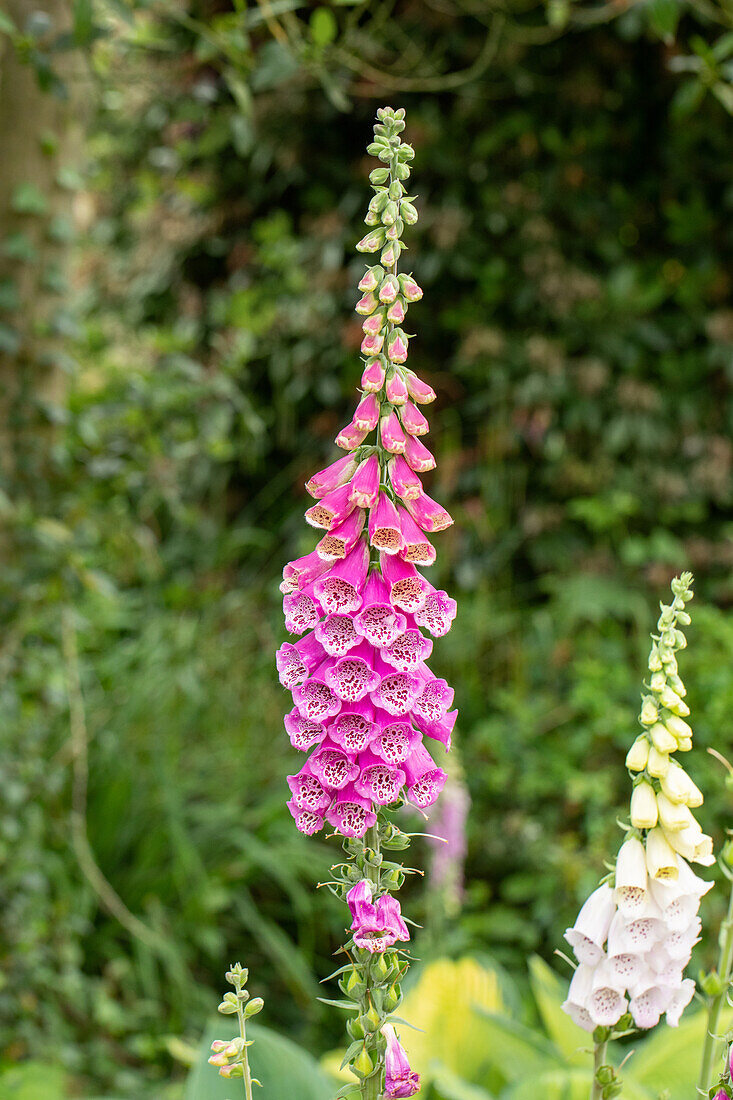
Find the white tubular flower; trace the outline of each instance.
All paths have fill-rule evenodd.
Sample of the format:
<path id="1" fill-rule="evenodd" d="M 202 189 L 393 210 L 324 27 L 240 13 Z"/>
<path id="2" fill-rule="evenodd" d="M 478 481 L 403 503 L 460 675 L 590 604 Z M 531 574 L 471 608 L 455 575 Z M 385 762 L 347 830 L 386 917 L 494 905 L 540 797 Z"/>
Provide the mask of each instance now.
<path id="1" fill-rule="evenodd" d="M 579 1027 L 588 1032 L 592 1032 L 596 1026 L 588 1010 L 588 1002 L 592 993 L 593 969 L 589 966 L 581 964 L 576 969 L 571 981 L 567 999 L 561 1007 Z"/>
<path id="2" fill-rule="evenodd" d="M 646 968 L 645 956 L 629 952 L 616 955 L 609 955 L 608 960 L 609 969 L 613 976 L 624 983 L 623 989 L 632 988 L 640 979 Z"/>
<path id="3" fill-rule="evenodd" d="M 661 791 L 657 796 L 657 802 L 660 823 L 666 831 L 677 831 L 687 828 L 694 819 L 689 809 L 684 803 L 670 801 Z"/>
<path id="4" fill-rule="evenodd" d="M 608 984 L 595 986 L 587 1003 L 587 1009 L 591 1019 L 596 1026 L 611 1027 L 618 1022 L 627 1010 L 627 998 L 620 992 Z"/>
<path id="5" fill-rule="evenodd" d="M 632 771 L 637 772 L 643 771 L 647 766 L 650 751 L 650 747 L 648 739 L 645 735 L 640 735 L 633 744 L 627 754 L 625 762 L 627 768 Z"/>
<path id="6" fill-rule="evenodd" d="M 579 963 L 594 966 L 604 957 L 603 948 L 615 910 L 613 892 L 608 884 L 603 884 L 594 891 L 583 906 L 573 927 L 566 930 L 564 937 L 573 950 Z"/>
<path id="7" fill-rule="evenodd" d="M 669 991 L 653 985 L 633 996 L 629 1004 L 629 1009 L 637 1026 L 642 1029 L 649 1029 L 655 1026 L 671 1001 L 671 996 Z"/>
<path id="8" fill-rule="evenodd" d="M 699 941 L 699 933 L 701 929 L 701 922 L 697 915 L 687 927 L 679 931 L 667 931 L 664 940 L 665 949 L 672 960 L 684 960 L 684 966 L 688 962 L 693 948 Z"/>
<path id="9" fill-rule="evenodd" d="M 665 836 L 668 842 L 677 853 L 689 861 L 698 863 L 704 866 L 712 866 L 715 862 L 712 838 L 704 833 L 696 820 L 693 817 L 685 828 L 674 831 L 665 831 Z"/>
<path id="10" fill-rule="evenodd" d="M 617 913 L 610 925 L 608 940 L 608 955 L 637 954 L 642 955 L 649 951 L 657 942 L 664 931 L 664 925 L 662 921 L 654 916 L 644 917 L 628 922 L 624 920 L 621 914 Z"/>
<path id="11" fill-rule="evenodd" d="M 650 749 L 647 764 L 647 773 L 654 778 L 662 779 L 666 776 L 670 768 L 670 759 L 668 754 L 664 752 L 660 752 L 653 744 Z"/>
<path id="12" fill-rule="evenodd" d="M 679 875 L 679 861 L 678 857 L 670 845 L 661 829 L 655 828 L 648 833 L 646 839 L 646 863 L 649 875 L 653 882 L 675 882 Z"/>
<path id="13" fill-rule="evenodd" d="M 693 809 L 702 805 L 703 797 L 699 789 L 683 769 L 674 761 L 670 761 L 668 770 L 665 775 L 660 777 L 660 785 L 662 792 L 670 801 L 684 803 Z"/>
<path id="14" fill-rule="evenodd" d="M 666 1021 L 669 1026 L 673 1027 L 677 1027 L 680 1021 L 681 1015 L 684 1010 L 691 1001 L 695 991 L 695 981 L 689 978 L 682 980 L 679 987 L 674 993 L 671 1001 L 666 1010 Z"/>
<path id="15" fill-rule="evenodd" d="M 653 789 L 649 783 L 642 781 L 634 787 L 631 798 L 630 819 L 633 827 L 639 829 L 650 829 L 657 825 L 658 817 L 658 810 L 656 797 Z"/>
<path id="16" fill-rule="evenodd" d="M 631 836 L 622 846 L 618 854 L 615 872 L 615 889 L 612 895 L 620 912 L 628 921 L 642 915 L 647 901 L 648 894 L 647 889 L 648 881 L 646 855 L 643 844 L 637 837 Z"/>
<path id="17" fill-rule="evenodd" d="M 678 740 L 668 729 L 665 725 L 660 722 L 656 722 L 648 731 L 653 745 L 659 753 L 668 754 L 677 750 L 678 746 Z"/>

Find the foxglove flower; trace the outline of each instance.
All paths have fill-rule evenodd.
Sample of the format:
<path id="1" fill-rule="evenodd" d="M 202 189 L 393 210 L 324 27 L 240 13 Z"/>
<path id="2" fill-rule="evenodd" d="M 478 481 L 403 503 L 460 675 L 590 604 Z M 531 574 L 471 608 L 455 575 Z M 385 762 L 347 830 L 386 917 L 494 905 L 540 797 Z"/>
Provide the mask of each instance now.
<path id="1" fill-rule="evenodd" d="M 353 971 L 341 976 L 341 991 L 355 1002 L 355 1013 L 379 1016 L 367 1037 L 356 1022 L 350 1030 L 360 1049 L 351 1059 L 352 1070 L 363 1079 L 377 1073 L 380 1095 L 411 1096 L 418 1090 L 418 1076 L 411 1071 L 387 1018 L 400 1002 L 399 981 L 408 967 L 395 946 L 410 939 L 393 893 L 403 880 L 398 866 L 381 858 L 381 842 L 399 851 L 410 841 L 389 819 L 388 811 L 407 802 L 423 812 L 435 803 L 447 778 L 426 747 L 436 741 L 449 750 L 456 717 L 452 687 L 430 670 L 434 640 L 448 633 L 456 612 L 456 601 L 430 583 L 420 570 L 433 566 L 437 552 L 429 537 L 453 523 L 449 513 L 424 490 L 423 476 L 435 467 L 435 459 L 423 441 L 430 427 L 423 410 L 436 396 L 431 386 L 405 365 L 413 343 L 406 315 L 423 294 L 413 276 L 397 271 L 404 228 L 415 221 L 418 213 L 406 189 L 413 149 L 401 141 L 404 111 L 379 111 L 374 141 L 367 150 L 380 161 L 370 177 L 375 192 L 366 219 L 369 230 L 356 249 L 375 256 L 359 283 L 357 310 L 363 331 L 361 389 L 353 416 L 334 441 L 346 454 L 312 476 L 305 487 L 314 500 L 304 515 L 308 524 L 320 530 L 316 549 L 284 567 L 282 588 L 286 630 L 300 637 L 279 647 L 276 664 L 282 686 L 293 695 L 284 726 L 293 747 L 307 758 L 288 780 L 291 794 L 288 806 L 298 829 L 309 835 L 328 825 L 343 837 L 348 862 L 335 869 L 351 911 Z M 381 971 L 367 965 L 370 955 L 385 954 Z M 370 990 L 381 982 L 380 996 L 371 998 Z M 388 1050 L 383 1065 L 382 1025 Z"/>
<path id="2" fill-rule="evenodd" d="M 385 1025 L 382 1030 L 386 1043 L 386 1052 L 385 1065 L 386 1069 L 385 1090 L 385 1095 L 389 1097 L 410 1097 L 419 1091 L 420 1084 L 420 1078 L 418 1074 L 411 1070 L 405 1050 L 398 1041 L 394 1027 L 390 1025 Z"/>
<path id="3" fill-rule="evenodd" d="M 687 645 L 681 627 L 691 622 L 684 605 L 692 598 L 690 573 L 672 581 L 673 603 L 662 608 L 649 659 L 649 693 L 643 699 L 639 720 L 643 730 L 627 754 L 626 763 L 634 781 L 630 810 L 630 826 L 617 857 L 612 880 L 601 885 L 585 903 L 573 927 L 564 934 L 579 963 L 563 1008 L 580 1026 L 591 1032 L 598 1025 L 613 1028 L 628 1011 L 637 1028 L 653 1028 L 664 1014 L 669 1025 L 675 1027 L 694 992 L 694 981 L 683 976 L 701 927 L 698 911 L 701 898 L 712 885 L 695 875 L 688 860 L 707 866 L 713 862 L 712 840 L 703 833 L 690 808 L 700 806 L 702 793 L 670 754 L 691 747 L 692 728 L 683 720 L 690 710 L 684 702 L 685 688 L 678 674 L 676 651 Z"/>

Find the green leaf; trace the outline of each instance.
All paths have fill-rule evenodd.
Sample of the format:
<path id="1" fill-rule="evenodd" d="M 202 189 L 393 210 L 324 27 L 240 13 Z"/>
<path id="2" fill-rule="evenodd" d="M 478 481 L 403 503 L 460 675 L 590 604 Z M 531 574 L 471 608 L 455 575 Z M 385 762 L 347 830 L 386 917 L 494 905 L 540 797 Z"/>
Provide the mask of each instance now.
<path id="1" fill-rule="evenodd" d="M 588 1045 L 586 1036 L 560 1008 L 567 994 L 568 981 L 563 982 L 540 957 L 534 956 L 529 959 L 530 984 L 544 1026 L 548 1034 L 562 1054 L 571 1065 L 585 1065 L 588 1057 L 581 1048 Z"/>
<path id="2" fill-rule="evenodd" d="M 0 8 L 0 32 L 12 36 L 17 33 L 17 29 L 13 21 L 7 13 Z"/>
<path id="3" fill-rule="evenodd" d="M 624 1080 L 629 1079 L 646 1088 L 655 1096 L 665 1089 L 668 1093 L 669 1100 L 687 1100 L 694 1095 L 701 1054 L 707 1027 L 707 1014 L 700 1011 L 684 1016 L 678 1028 L 659 1027 L 645 1040 L 641 1043 L 623 1070 Z M 733 1023 L 733 1012 L 728 1011 L 721 1022 L 720 1033 L 724 1033 Z"/>
<path id="4" fill-rule="evenodd" d="M 338 28 L 337 23 L 332 11 L 326 7 L 319 7 L 312 13 L 310 20 L 310 31 L 313 42 L 318 46 L 322 48 L 330 44 L 336 39 Z"/>
<path id="5" fill-rule="evenodd" d="M 247 1036 L 255 1041 L 249 1049 L 249 1061 L 252 1074 L 261 1082 L 264 1096 L 271 1100 L 332 1100 L 333 1086 L 312 1056 L 288 1039 L 260 1025 L 250 1024 L 247 1029 Z M 232 1082 L 219 1076 L 216 1068 L 207 1063 L 213 1039 L 228 1037 L 227 1022 L 216 1017 L 210 1024 L 202 1041 L 197 1063 L 187 1079 L 184 1100 L 230 1100 L 234 1092 Z"/>
<path id="6" fill-rule="evenodd" d="M 534 1080 L 552 1068 L 566 1069 L 564 1060 L 555 1048 L 541 1035 L 516 1021 L 491 1013 L 480 1011 L 485 1029 L 484 1041 L 489 1052 L 491 1064 L 497 1067 L 510 1082 L 530 1078 Z"/>

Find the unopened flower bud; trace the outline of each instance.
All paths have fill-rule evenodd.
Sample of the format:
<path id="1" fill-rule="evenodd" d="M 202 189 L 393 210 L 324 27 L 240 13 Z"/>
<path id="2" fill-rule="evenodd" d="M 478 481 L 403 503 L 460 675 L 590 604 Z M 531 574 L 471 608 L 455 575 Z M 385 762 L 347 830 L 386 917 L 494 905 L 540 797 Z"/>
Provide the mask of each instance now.
<path id="1" fill-rule="evenodd" d="M 693 732 L 689 724 L 680 716 L 674 714 L 669 716 L 665 720 L 665 725 L 670 734 L 678 740 L 683 739 L 692 739 Z"/>
<path id="2" fill-rule="evenodd" d="M 358 288 L 366 293 L 375 291 L 377 287 L 380 283 L 384 276 L 384 271 L 382 267 L 377 265 L 369 267 L 358 284 Z"/>
<path id="3" fill-rule="evenodd" d="M 408 396 L 407 388 L 401 374 L 393 369 L 387 373 L 385 394 L 388 402 L 393 405 L 398 406 L 403 405 L 407 402 Z"/>
<path id="4" fill-rule="evenodd" d="M 259 1013 L 264 1008 L 264 1002 L 262 998 L 258 997 L 252 999 L 246 1006 L 244 1011 L 246 1017 L 250 1017 Z"/>
<path id="5" fill-rule="evenodd" d="M 365 1046 L 363 1046 L 357 1057 L 352 1063 L 352 1068 L 357 1075 L 361 1077 L 367 1077 L 374 1069 L 372 1060 Z"/>
<path id="6" fill-rule="evenodd" d="M 379 1027 L 381 1018 L 373 1003 L 372 1003 L 366 1013 L 361 1016 L 361 1020 L 363 1025 L 367 1031 L 375 1031 Z"/>
<path id="7" fill-rule="evenodd" d="M 653 788 L 647 783 L 643 781 L 635 786 L 632 793 L 630 819 L 633 826 L 640 829 L 651 829 L 657 824 L 658 818 L 657 800 Z"/>
<path id="8" fill-rule="evenodd" d="M 649 742 L 645 735 L 641 735 L 636 740 L 628 751 L 625 762 L 628 769 L 637 772 L 643 771 L 646 767 L 649 754 Z"/>
<path id="9" fill-rule="evenodd" d="M 402 324 L 405 318 L 406 313 L 404 305 L 402 301 L 398 298 L 390 307 L 387 312 L 387 320 L 392 323 L 398 325 Z"/>
<path id="10" fill-rule="evenodd" d="M 398 278 L 401 291 L 407 302 L 415 302 L 420 300 L 423 295 L 423 291 L 412 277 L 407 275 L 399 275 Z"/>
<path id="11" fill-rule="evenodd" d="M 235 1063 L 235 1064 L 222 1067 L 219 1071 L 220 1076 L 230 1079 L 242 1078 L 244 1075 L 244 1070 L 241 1063 Z"/>
<path id="12" fill-rule="evenodd" d="M 643 701 L 639 718 L 641 723 L 648 726 L 657 721 L 658 717 L 658 710 L 655 701 L 651 696 L 646 696 Z"/>
<path id="13" fill-rule="evenodd" d="M 354 310 L 361 315 L 371 315 L 377 308 L 379 303 L 377 298 L 373 291 L 364 295 L 357 303 Z"/>
<path id="14" fill-rule="evenodd" d="M 380 256 L 380 262 L 386 267 L 393 267 L 397 262 L 401 253 L 401 249 L 399 243 L 395 241 L 389 241 L 383 249 Z"/>
<path id="15" fill-rule="evenodd" d="M 648 729 L 648 734 L 653 744 L 658 752 L 668 754 L 674 752 L 677 747 L 677 740 L 662 723 L 656 722 Z"/>
<path id="16" fill-rule="evenodd" d="M 385 239 L 385 230 L 381 227 L 369 233 L 358 242 L 356 246 L 357 251 L 364 252 L 376 252 L 383 246 Z"/>
<path id="17" fill-rule="evenodd" d="M 388 275 L 382 282 L 379 288 L 379 300 L 388 305 L 393 303 L 397 297 L 399 289 L 399 283 L 397 278 L 393 275 Z"/>
<path id="18" fill-rule="evenodd" d="M 383 388 L 385 377 L 385 361 L 380 357 L 369 358 L 361 378 L 361 386 L 364 391 L 374 393 L 378 392 Z"/>
<path id="19" fill-rule="evenodd" d="M 413 204 L 407 200 L 403 200 L 400 204 L 400 213 L 406 224 L 411 225 L 417 222 L 418 218 L 418 214 L 417 210 Z"/>

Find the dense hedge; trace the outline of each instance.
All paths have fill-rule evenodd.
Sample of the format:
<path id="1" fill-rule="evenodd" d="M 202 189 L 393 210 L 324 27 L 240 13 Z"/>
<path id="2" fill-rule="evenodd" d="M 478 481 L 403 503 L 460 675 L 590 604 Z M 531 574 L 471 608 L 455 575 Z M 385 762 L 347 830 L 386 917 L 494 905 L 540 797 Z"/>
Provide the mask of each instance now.
<path id="1" fill-rule="evenodd" d="M 9 636 L 2 652 L 3 880 L 0 1046 L 18 1058 L 42 1041 L 83 1079 L 136 1095 L 170 1071 L 171 1035 L 195 1036 L 228 958 L 243 955 L 256 993 L 266 990 L 268 1019 L 324 1050 L 334 1038 L 314 998 L 342 917 L 314 887 L 330 865 L 332 846 L 297 837 L 284 806 L 284 776 L 295 764 L 279 721 L 284 704 L 271 657 L 281 637 L 276 579 L 283 560 L 312 545 L 302 523 L 303 481 L 330 453 L 358 377 L 359 324 L 351 310 L 361 263 L 353 252 L 366 195 L 364 144 L 380 101 L 407 107 L 421 217 L 409 261 L 426 291 L 414 313 L 416 363 L 440 394 L 432 427 L 440 461 L 436 495 L 452 504 L 457 524 L 443 538 L 440 578 L 461 596 L 458 621 L 438 659 L 461 707 L 457 743 L 472 798 L 466 904 L 457 922 L 444 924 L 429 888 L 416 887 L 412 903 L 426 925 L 425 949 L 480 947 L 521 973 L 528 948 L 550 955 L 612 844 L 627 790 L 622 757 L 633 733 L 646 635 L 671 573 L 690 566 L 697 574 L 699 598 L 684 667 L 700 741 L 690 770 L 701 785 L 723 785 L 702 751 L 709 742 L 724 751 L 733 692 L 731 603 L 731 268 L 733 241 L 726 119 L 712 98 L 682 122 L 671 109 L 677 86 L 658 43 L 609 25 L 533 47 L 510 41 L 485 73 L 454 91 L 394 93 L 371 84 L 349 107 L 266 43 L 252 51 L 251 70 L 237 100 L 195 24 L 152 22 L 125 51 L 101 48 L 97 61 L 100 104 L 82 199 L 89 228 L 77 265 L 80 367 L 72 383 L 42 508 L 17 501 L 11 518 L 17 551 L 2 582 Z M 69 722 L 65 684 L 75 673 L 73 639 L 78 640 L 89 758 L 86 827 L 94 858 L 130 913 L 121 924 L 91 886 L 78 830 L 85 781 Z M 726 821 L 726 797 L 712 792 L 702 822 L 720 836 Z M 470 28 L 457 20 L 451 45 L 457 60 L 474 56 Z M 437 15 L 420 30 L 429 44 L 443 32 Z"/>

